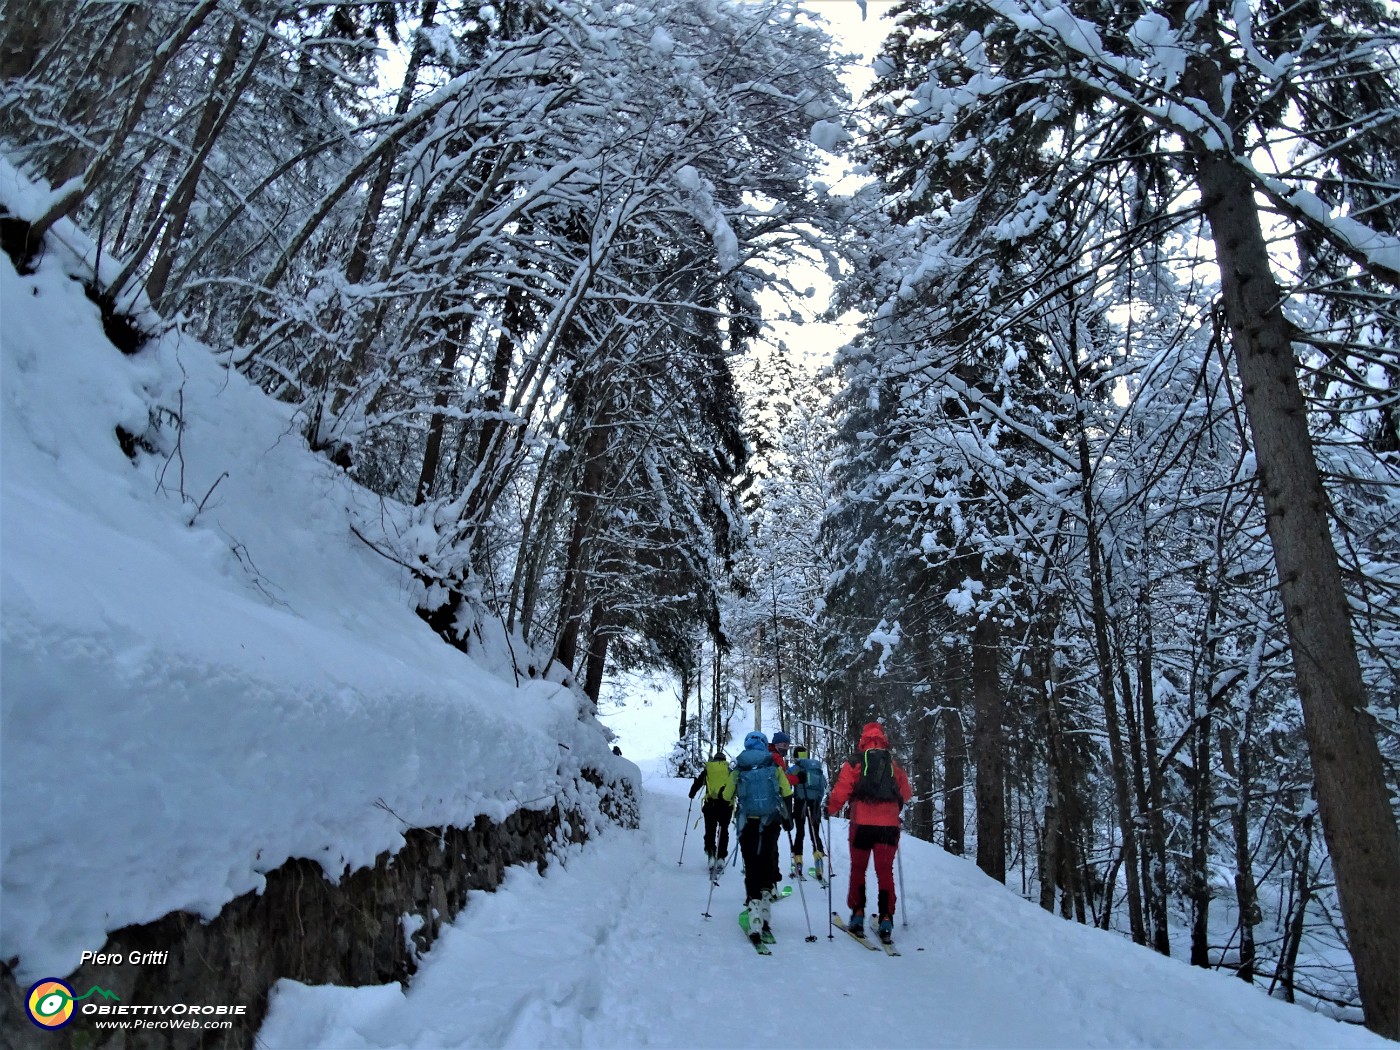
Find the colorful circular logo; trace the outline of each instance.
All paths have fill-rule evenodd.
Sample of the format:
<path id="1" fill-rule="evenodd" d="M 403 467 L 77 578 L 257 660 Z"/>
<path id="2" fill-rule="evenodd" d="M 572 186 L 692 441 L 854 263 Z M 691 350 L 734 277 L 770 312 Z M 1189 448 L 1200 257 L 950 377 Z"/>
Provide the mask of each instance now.
<path id="1" fill-rule="evenodd" d="M 29 989 L 26 1006 L 30 1019 L 38 1026 L 48 1029 L 60 1028 L 71 1022 L 74 1012 L 74 994 L 72 988 L 63 981 L 55 979 L 44 979 L 37 982 Z"/>

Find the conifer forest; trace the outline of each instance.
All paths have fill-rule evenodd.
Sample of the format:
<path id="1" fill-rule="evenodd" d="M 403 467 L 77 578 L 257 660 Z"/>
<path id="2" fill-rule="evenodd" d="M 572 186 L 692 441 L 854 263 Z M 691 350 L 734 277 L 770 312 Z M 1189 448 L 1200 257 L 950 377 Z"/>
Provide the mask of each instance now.
<path id="1" fill-rule="evenodd" d="M 383 511 L 354 517 L 359 542 L 412 573 L 419 616 L 449 644 L 465 647 L 487 619 L 565 667 L 593 700 L 613 669 L 663 668 L 680 683 L 677 763 L 693 772 L 730 730 L 738 701 L 757 702 L 838 763 L 871 717 L 883 721 L 916 791 L 905 825 L 1054 912 L 1259 985 L 1279 998 L 1358 1009 L 1371 1030 L 1400 1040 L 1400 8 L 1387 0 L 907 0 L 867 13 L 886 25 L 869 90 L 851 91 L 823 16 L 846 0 L 6 0 L 0 31 L 0 148 L 18 169 L 51 188 L 43 215 L 0 218 L 6 253 L 21 268 L 71 219 L 101 246 L 89 289 L 116 343 L 132 353 L 155 330 L 186 330 L 287 409 L 290 436 L 379 496 Z M 842 317 L 855 335 L 816 367 L 798 344 Z M 129 451 L 155 438 L 119 433 Z M 522 654 L 522 679 L 545 669 Z"/>

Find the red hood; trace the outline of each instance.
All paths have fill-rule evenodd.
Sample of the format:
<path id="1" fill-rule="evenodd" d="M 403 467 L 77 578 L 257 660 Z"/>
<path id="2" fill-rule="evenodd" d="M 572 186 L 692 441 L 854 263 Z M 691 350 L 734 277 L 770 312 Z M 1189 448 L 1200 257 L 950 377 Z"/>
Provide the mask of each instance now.
<path id="1" fill-rule="evenodd" d="M 864 751 L 871 749 L 889 749 L 888 739 L 879 723 L 875 722 L 870 722 L 863 727 L 860 739 L 859 750 Z"/>

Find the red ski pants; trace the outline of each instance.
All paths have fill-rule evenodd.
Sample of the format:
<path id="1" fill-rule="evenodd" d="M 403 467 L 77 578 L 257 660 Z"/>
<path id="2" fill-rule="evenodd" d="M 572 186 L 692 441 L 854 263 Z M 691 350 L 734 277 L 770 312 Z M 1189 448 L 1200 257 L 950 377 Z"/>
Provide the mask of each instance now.
<path id="1" fill-rule="evenodd" d="M 873 852 L 878 892 L 878 914 L 882 917 L 894 917 L 896 898 L 893 865 L 898 846 L 900 828 L 853 824 L 850 828 L 850 880 L 846 905 L 854 912 L 864 913 L 866 898 L 866 871 L 868 862 Z"/>

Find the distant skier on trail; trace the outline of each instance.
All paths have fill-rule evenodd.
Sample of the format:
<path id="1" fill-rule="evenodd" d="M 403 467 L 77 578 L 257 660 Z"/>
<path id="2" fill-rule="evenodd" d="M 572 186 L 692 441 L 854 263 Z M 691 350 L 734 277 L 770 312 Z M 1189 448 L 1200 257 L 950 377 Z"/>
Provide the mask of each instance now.
<path id="1" fill-rule="evenodd" d="M 792 847 L 792 877 L 796 879 L 806 878 L 803 871 L 804 832 L 810 827 L 813 847 L 814 873 L 818 880 L 825 881 L 824 863 L 824 846 L 820 834 L 821 810 L 827 784 L 821 761 L 811 757 L 806 748 L 799 745 L 794 748 L 794 756 L 790 769 L 790 778 L 794 779 L 793 816 L 795 827 L 795 835 Z"/>
<path id="2" fill-rule="evenodd" d="M 850 802 L 850 879 L 847 901 L 851 914 L 848 926 L 858 936 L 863 936 L 866 899 L 865 882 L 867 865 L 873 851 L 878 891 L 878 931 L 881 942 L 891 943 L 896 900 L 893 866 L 900 835 L 900 815 L 902 808 L 913 796 L 905 771 L 891 758 L 887 736 L 878 722 L 869 722 L 862 729 L 858 754 L 842 767 L 828 801 L 827 813 L 834 816 Z"/>
<path id="3" fill-rule="evenodd" d="M 773 758 L 775 763 L 784 773 L 788 777 L 789 783 L 795 785 L 797 781 L 796 776 L 790 772 L 787 753 L 791 743 L 791 738 L 786 732 L 779 730 L 773 734 L 772 743 L 768 745 L 768 749 Z"/>
<path id="4" fill-rule="evenodd" d="M 791 828 L 792 819 L 788 801 L 793 789 L 788 777 L 776 763 L 764 733 L 753 731 L 745 737 L 743 750 L 736 759 L 723 797 L 735 803 L 739 846 L 743 859 L 749 935 L 756 947 L 772 937 L 769 920 L 781 875 L 778 856 L 779 831 L 784 827 Z"/>
<path id="5" fill-rule="evenodd" d="M 774 762 L 787 778 L 790 784 L 795 786 L 797 782 L 797 776 L 790 770 L 787 755 L 791 742 L 790 736 L 781 729 L 774 732 L 772 742 L 768 745 L 768 749 L 773 758 Z M 781 865 L 778 861 L 778 878 L 781 879 Z"/>
<path id="6" fill-rule="evenodd" d="M 709 865 L 709 873 L 712 881 L 717 880 L 728 856 L 729 842 L 729 823 L 733 814 L 733 803 L 724 797 L 724 791 L 729 785 L 731 770 L 724 752 L 718 750 L 695 779 L 689 791 L 689 797 L 693 800 L 702 788 L 705 793 L 702 811 L 705 826 L 704 835 L 704 848 Z"/>

